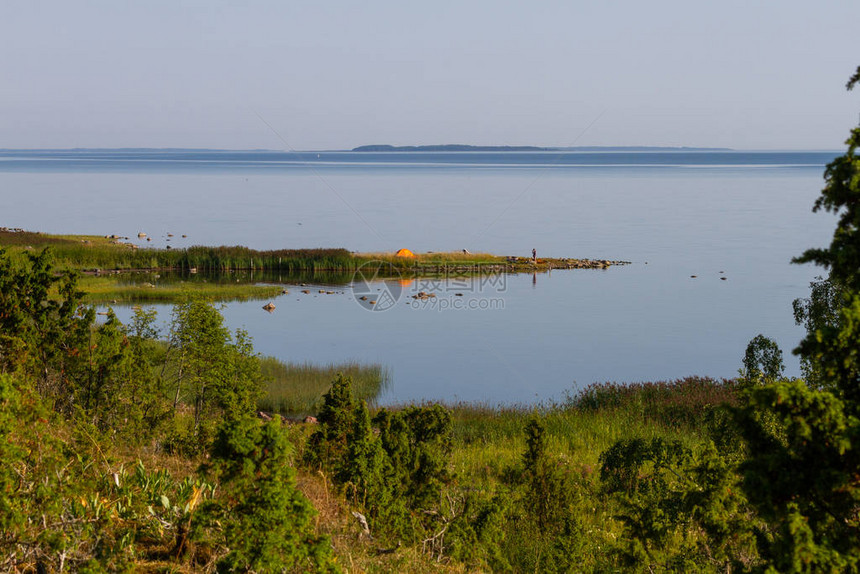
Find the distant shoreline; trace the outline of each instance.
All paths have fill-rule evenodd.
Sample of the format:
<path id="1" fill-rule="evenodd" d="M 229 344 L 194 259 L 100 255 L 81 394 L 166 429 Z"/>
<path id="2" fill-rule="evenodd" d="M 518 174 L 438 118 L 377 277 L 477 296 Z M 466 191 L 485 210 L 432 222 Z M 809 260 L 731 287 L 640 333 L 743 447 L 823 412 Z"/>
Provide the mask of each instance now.
<path id="1" fill-rule="evenodd" d="M 386 144 L 362 145 L 352 149 L 311 149 L 293 150 L 256 148 L 251 149 L 152 147 L 106 147 L 102 148 L 90 147 L 66 148 L 0 148 L 0 155 L 8 157 L 39 156 L 54 154 L 102 154 L 106 153 L 157 154 L 206 153 L 217 154 L 323 154 L 343 154 L 373 152 L 527 152 L 557 153 L 562 152 L 604 153 L 623 152 L 634 153 L 638 152 L 647 153 L 757 153 L 762 154 L 785 153 L 832 153 L 837 155 L 843 152 L 838 149 L 742 149 L 718 147 L 652 146 L 582 146 L 560 147 L 524 146 L 477 146 L 462 144 L 425 145 L 417 146 L 395 146 Z"/>

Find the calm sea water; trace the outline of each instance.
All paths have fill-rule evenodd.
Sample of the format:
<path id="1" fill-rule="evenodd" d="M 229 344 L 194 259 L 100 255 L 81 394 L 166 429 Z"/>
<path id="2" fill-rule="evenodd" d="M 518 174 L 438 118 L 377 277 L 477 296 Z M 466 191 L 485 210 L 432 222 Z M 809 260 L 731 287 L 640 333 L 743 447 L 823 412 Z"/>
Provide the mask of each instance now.
<path id="1" fill-rule="evenodd" d="M 690 375 L 734 376 L 748 340 L 760 332 L 773 338 L 785 349 L 789 375 L 800 374 L 791 350 L 803 335 L 791 318 L 791 301 L 808 293 L 808 284 L 821 270 L 788 262 L 807 247 L 827 245 L 836 221 L 831 215 L 810 213 L 822 185 L 822 170 L 836 152 L 434 153 L 309 153 L 109 150 L 40 152 L 0 151 L 0 226 L 64 233 L 116 234 L 135 237 L 140 230 L 155 238 L 151 245 L 181 247 L 196 244 L 240 244 L 262 249 L 289 247 L 344 247 L 357 251 L 393 251 L 405 246 L 417 252 L 459 250 L 519 255 L 595 258 L 631 261 L 631 265 L 599 271 L 554 271 L 550 274 L 507 276 L 503 282 L 463 282 L 404 286 L 399 302 L 387 311 L 370 311 L 358 304 L 350 286 L 337 287 L 335 295 L 302 294 L 298 288 L 274 300 L 276 312 L 265 313 L 258 302 L 226 306 L 228 324 L 249 329 L 258 351 L 288 360 L 328 362 L 356 359 L 389 365 L 394 381 L 383 402 L 433 399 L 523 403 L 562 397 L 565 392 L 595 381 L 663 380 Z M 419 305 L 408 296 L 418 289 L 437 291 L 436 305 Z M 391 286 L 373 284 L 381 295 Z"/>

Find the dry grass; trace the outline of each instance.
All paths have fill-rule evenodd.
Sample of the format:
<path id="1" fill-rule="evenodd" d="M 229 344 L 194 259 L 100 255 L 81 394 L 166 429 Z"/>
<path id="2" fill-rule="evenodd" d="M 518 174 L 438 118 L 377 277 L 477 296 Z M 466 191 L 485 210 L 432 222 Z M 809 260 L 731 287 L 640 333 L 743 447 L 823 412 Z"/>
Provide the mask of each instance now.
<path id="1" fill-rule="evenodd" d="M 441 252 L 422 253 L 416 253 L 414 257 L 401 257 L 389 252 L 356 253 L 357 258 L 369 261 L 383 261 L 398 266 L 409 266 L 413 264 L 442 264 L 446 263 L 469 264 L 484 264 L 489 263 L 498 264 L 507 262 L 505 257 L 486 253 Z"/>
<path id="2" fill-rule="evenodd" d="M 322 473 L 300 470 L 296 473 L 298 489 L 310 500 L 317 511 L 316 526 L 317 533 L 330 537 L 340 566 L 346 574 L 371 573 L 387 574 L 391 572 L 420 574 L 429 573 L 462 573 L 467 571 L 462 565 L 436 561 L 420 551 L 420 547 L 394 546 L 382 545 L 363 534 L 361 529 L 342 496 L 335 492 L 327 479 Z"/>

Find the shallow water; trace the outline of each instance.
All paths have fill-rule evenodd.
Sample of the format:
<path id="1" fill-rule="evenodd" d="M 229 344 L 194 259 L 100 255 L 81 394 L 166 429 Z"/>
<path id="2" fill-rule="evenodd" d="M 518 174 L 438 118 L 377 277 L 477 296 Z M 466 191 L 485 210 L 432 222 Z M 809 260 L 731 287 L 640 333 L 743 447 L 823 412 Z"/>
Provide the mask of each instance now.
<path id="1" fill-rule="evenodd" d="M 420 286 L 410 285 L 390 311 L 370 311 L 360 305 L 347 285 L 332 296 L 290 288 L 290 294 L 275 299 L 276 311 L 267 315 L 259 302 L 229 304 L 224 312 L 230 326 L 248 328 L 258 351 L 288 360 L 325 362 L 354 359 L 390 365 L 394 379 L 384 402 L 428 399 L 521 402 L 563 397 L 566 390 L 595 381 L 660 380 L 696 374 L 723 377 L 735 376 L 747 341 L 760 332 L 775 339 L 785 349 L 789 375 L 799 375 L 798 363 L 789 353 L 803 334 L 791 318 L 791 299 L 808 294 L 808 284 L 821 270 L 788 262 L 807 247 L 827 245 L 836 219 L 810 211 L 822 185 L 823 163 L 835 154 L 728 155 L 688 154 L 680 158 L 634 156 L 601 160 L 600 154 L 552 163 L 552 155 L 482 154 L 465 165 L 421 154 L 383 154 L 397 158 L 330 154 L 319 159 L 300 157 L 259 166 L 246 157 L 171 160 L 22 158 L 7 155 L 0 163 L 0 225 L 62 233 L 135 234 L 143 230 L 164 246 L 170 231 L 174 248 L 194 244 L 243 244 L 258 248 L 343 246 L 357 251 L 392 251 L 404 246 L 418 252 L 466 249 L 504 254 L 575 257 L 627 260 L 632 264 L 600 271 L 554 271 L 550 274 L 508 276 L 502 283 L 421 286 L 437 290 L 436 307 L 421 307 L 409 295 Z"/>

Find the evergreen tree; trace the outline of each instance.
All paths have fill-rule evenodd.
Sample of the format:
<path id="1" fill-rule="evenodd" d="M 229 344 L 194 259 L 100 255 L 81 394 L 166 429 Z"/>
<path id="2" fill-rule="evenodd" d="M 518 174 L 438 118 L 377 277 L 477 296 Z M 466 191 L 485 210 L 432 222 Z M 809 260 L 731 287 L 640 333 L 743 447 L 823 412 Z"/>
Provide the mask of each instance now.
<path id="1" fill-rule="evenodd" d="M 222 527 L 224 544 L 229 551 L 218 563 L 218 572 L 269 572 L 302 571 L 337 572 L 328 539 L 314 535 L 312 519 L 315 513 L 312 505 L 296 488 L 295 474 L 290 464 L 292 449 L 278 416 L 264 425 L 249 416 L 226 421 L 220 426 L 212 451 L 212 468 L 224 492 L 220 500 L 211 502 L 205 510 L 209 524 L 220 523 Z"/>

